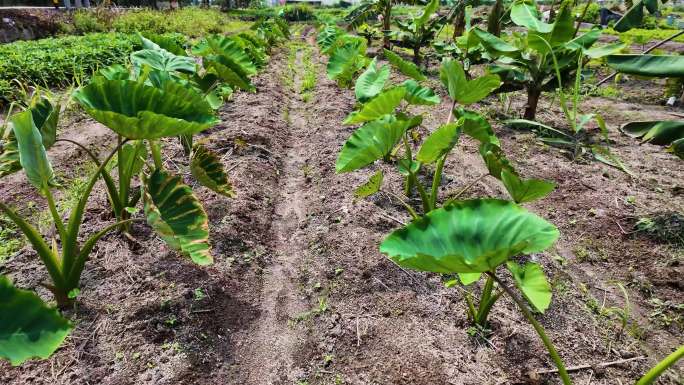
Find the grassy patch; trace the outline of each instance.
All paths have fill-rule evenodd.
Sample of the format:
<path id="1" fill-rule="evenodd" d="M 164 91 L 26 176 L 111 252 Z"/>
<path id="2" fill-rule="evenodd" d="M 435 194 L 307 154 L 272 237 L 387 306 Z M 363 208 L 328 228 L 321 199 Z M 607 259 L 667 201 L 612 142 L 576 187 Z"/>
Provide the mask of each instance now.
<path id="1" fill-rule="evenodd" d="M 5 215 L 0 215 L 0 266 L 23 247 L 24 243 L 24 240 L 19 231 L 12 221 L 10 221 Z"/>

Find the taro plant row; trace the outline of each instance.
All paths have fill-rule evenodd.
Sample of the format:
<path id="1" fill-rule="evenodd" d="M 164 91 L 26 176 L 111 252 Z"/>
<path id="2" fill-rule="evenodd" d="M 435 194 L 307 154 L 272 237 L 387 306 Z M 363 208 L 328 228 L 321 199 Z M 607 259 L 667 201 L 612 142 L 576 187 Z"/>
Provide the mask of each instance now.
<path id="1" fill-rule="evenodd" d="M 67 308 L 80 292 L 80 277 L 95 245 L 105 234 L 117 229 L 124 235 L 132 237 L 130 223 L 138 221 L 146 221 L 167 245 L 187 256 L 196 264 L 207 265 L 214 262 L 210 250 L 208 218 L 201 202 L 179 176 L 166 169 L 162 155 L 163 139 L 178 137 L 189 156 L 189 169 L 198 183 L 228 198 L 235 195 L 219 157 L 200 143 L 193 143 L 193 135 L 206 130 L 219 122 L 215 112 L 235 90 L 256 92 L 249 78 L 265 66 L 271 46 L 289 37 L 288 25 L 280 19 L 268 19 L 255 24 L 251 32 L 230 36 L 207 36 L 188 51 L 201 58 L 201 63 L 173 40 L 160 36 L 140 36 L 143 49 L 132 53 L 129 67 L 117 65 L 101 69 L 88 84 L 75 91 L 72 96 L 92 118 L 111 129 L 117 135 L 116 145 L 104 158 L 100 158 L 83 144 L 58 137 L 59 108 L 41 94 L 36 94 L 23 111 L 10 116 L 10 124 L 3 128 L 0 158 L 0 177 L 22 170 L 28 180 L 46 201 L 57 236 L 46 238 L 17 210 L 0 201 L 0 211 L 12 220 L 26 237 L 48 272 L 50 283 L 43 284 L 53 295 L 60 309 Z M 33 357 L 47 358 L 57 349 L 74 326 L 56 310 L 49 307 L 35 293 L 14 287 L 8 277 L 0 276 L 0 356 L 17 365 Z M 53 190 L 60 185 L 48 156 L 48 150 L 59 141 L 83 149 L 96 167 L 66 222 L 58 212 Z M 80 241 L 80 232 L 87 203 L 93 189 L 100 180 L 104 182 L 114 221 Z M 144 217 L 135 216 L 141 201 Z"/>

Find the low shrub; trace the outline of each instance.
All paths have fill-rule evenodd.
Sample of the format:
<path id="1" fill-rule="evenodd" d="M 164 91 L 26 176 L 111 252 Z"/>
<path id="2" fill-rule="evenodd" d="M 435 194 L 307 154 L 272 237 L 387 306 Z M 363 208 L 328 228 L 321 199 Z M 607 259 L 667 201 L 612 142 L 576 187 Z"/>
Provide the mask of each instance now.
<path id="1" fill-rule="evenodd" d="M 83 79 L 99 68 L 118 63 L 125 63 L 133 50 L 140 47 L 139 39 L 135 36 L 115 33 L 96 33 L 83 36 L 71 36 L 56 38 L 50 38 L 33 41 L 20 41 L 0 46 L 0 102 L 15 99 L 17 89 L 13 79 L 27 85 L 36 85 L 44 87 L 56 87 L 68 85 L 79 79 Z"/>
<path id="2" fill-rule="evenodd" d="M 91 12 L 86 10 L 81 10 L 83 11 L 78 11 L 73 14 L 73 26 L 76 33 L 85 34 L 87 33 L 104 32 L 108 30 L 108 26 L 98 18 L 95 14 Z"/>
<path id="3" fill-rule="evenodd" d="M 601 6 L 595 3 L 591 3 L 584 16 L 582 19 L 583 22 L 597 24 L 600 22 L 600 12 Z M 586 3 L 583 3 L 573 8 L 573 15 L 577 15 L 578 18 L 581 17 L 586 7 Z"/>
<path id="4" fill-rule="evenodd" d="M 250 24 L 229 18 L 227 15 L 216 10 L 211 10 L 195 8 L 184 8 L 179 10 L 169 11 L 142 10 L 125 12 L 119 16 L 112 22 L 113 31 L 124 33 L 154 33 L 158 34 L 171 33 L 180 33 L 192 37 L 199 37 L 209 34 L 234 32 L 239 30 L 248 28 Z"/>

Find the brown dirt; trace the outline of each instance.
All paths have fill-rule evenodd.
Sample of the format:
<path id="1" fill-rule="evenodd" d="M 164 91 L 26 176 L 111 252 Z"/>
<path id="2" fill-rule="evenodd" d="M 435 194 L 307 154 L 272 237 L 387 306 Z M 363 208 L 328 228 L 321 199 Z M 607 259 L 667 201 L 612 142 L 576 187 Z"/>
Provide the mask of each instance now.
<path id="1" fill-rule="evenodd" d="M 318 81 L 310 101 L 305 102 L 297 92 L 303 70 L 297 65 L 294 91 L 284 85 L 287 52 L 275 52 L 267 69 L 255 79 L 258 94 L 240 93 L 221 110 L 222 123 L 203 135 L 210 147 L 223 155 L 239 197 L 231 201 L 194 185 L 209 214 L 215 265 L 201 269 L 165 247 L 144 225 L 134 228 L 139 247 L 112 233 L 101 242 L 85 271 L 78 306 L 67 313 L 78 325 L 66 344 L 48 361 L 32 361 L 16 369 L 0 362 L 0 383 L 5 384 L 445 384 L 524 384 L 529 370 L 553 368 L 541 343 L 509 300 L 499 302 L 491 315 L 493 332 L 487 341 L 470 338 L 461 291 L 444 287 L 437 276 L 401 270 L 376 249 L 383 236 L 409 219 L 400 205 L 386 194 L 355 202 L 352 191 L 376 170 L 337 175 L 333 170 L 338 151 L 354 129 L 340 124 L 355 105 L 353 90 L 341 90 L 325 76 L 325 60 L 314 51 L 313 60 L 318 65 Z M 647 118 L 668 116 L 665 108 L 591 98 L 584 100 L 582 109 L 602 112 L 609 123 L 613 150 L 634 173 L 634 178 L 595 161 L 570 162 L 559 150 L 541 144 L 532 134 L 494 125 L 506 152 L 523 176 L 550 179 L 559 185 L 549 197 L 529 207 L 558 226 L 563 234 L 556 248 L 538 256 L 555 288 L 551 308 L 540 318 L 567 365 L 591 364 L 643 354 L 648 358 L 599 371 L 583 370 L 572 375 L 577 384 L 629 384 L 657 359 L 683 343 L 682 324 L 661 325 L 652 298 L 682 304 L 682 250 L 630 232 L 636 219 L 649 213 L 684 209 L 682 163 L 658 146 L 642 145 L 616 132 L 617 125 L 640 116 Z M 485 172 L 474 142 L 465 138 L 448 160 L 441 193 L 444 198 Z M 22 287 L 37 288 L 47 277 L 32 251 L 27 249 L 0 268 Z M 626 284 L 632 308 L 628 332 L 622 331 L 615 317 L 599 310 L 623 306 L 624 298 L 613 280 Z M 86 232 L 99 228 L 106 219 L 106 197 L 101 189 L 90 204 Z M 166 143 L 167 168 L 187 174 L 187 164 L 176 141 Z M 443 94 L 443 104 L 430 110 L 420 131 L 423 135 L 446 120 L 449 107 Z M 505 191 L 497 181 L 484 178 L 469 194 L 505 197 Z M 544 99 L 538 119 L 551 124 L 561 123 L 559 109 Z M 490 116 L 501 116 L 501 106 L 493 97 L 475 107 Z M 383 163 L 386 190 L 401 191 L 401 180 Z M 2 184 L 3 199 L 23 184 L 13 179 Z M 660 384 L 681 384 L 682 365 L 678 371 Z M 515 96 L 511 111 L 520 112 L 525 97 Z M 541 383 L 558 384 L 557 376 L 544 376 Z M 107 138 L 84 138 L 96 145 Z M 311 30 L 304 31 L 311 45 Z"/>

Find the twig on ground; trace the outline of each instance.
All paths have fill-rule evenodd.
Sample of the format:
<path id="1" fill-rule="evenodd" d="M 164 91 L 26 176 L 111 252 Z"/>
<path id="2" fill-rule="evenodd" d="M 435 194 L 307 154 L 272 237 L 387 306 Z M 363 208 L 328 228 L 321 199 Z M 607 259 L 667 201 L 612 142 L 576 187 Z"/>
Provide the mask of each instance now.
<path id="1" fill-rule="evenodd" d="M 577 371 L 586 369 L 601 368 L 617 365 L 634 361 L 641 360 L 647 358 L 644 356 L 639 356 L 626 359 L 616 360 L 617 361 L 604 362 L 596 364 L 588 364 L 568 367 L 565 369 L 569 372 L 573 371 Z M 548 370 L 540 370 L 534 371 L 538 374 L 551 374 L 559 372 L 557 369 L 550 369 Z"/>

